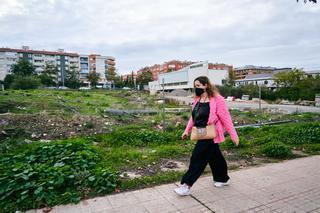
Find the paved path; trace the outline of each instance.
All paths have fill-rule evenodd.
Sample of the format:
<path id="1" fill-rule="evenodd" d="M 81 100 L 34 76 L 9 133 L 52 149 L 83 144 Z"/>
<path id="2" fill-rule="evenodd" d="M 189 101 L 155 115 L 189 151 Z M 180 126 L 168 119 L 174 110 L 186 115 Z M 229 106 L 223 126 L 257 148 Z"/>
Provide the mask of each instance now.
<path id="1" fill-rule="evenodd" d="M 262 106 L 260 107 L 265 108 L 272 110 L 276 112 L 281 111 L 285 113 L 303 112 L 307 112 L 320 113 L 320 107 L 308 106 L 294 105 L 290 105 L 270 104 L 264 103 L 260 105 Z M 252 108 L 253 109 L 259 109 L 259 105 L 258 102 L 249 102 L 231 101 L 227 101 L 227 104 L 229 108 L 238 109 Z M 167 96 L 165 97 L 175 99 L 184 103 L 188 104 L 192 103 L 193 99 L 189 97 L 173 96 Z"/>
<path id="2" fill-rule="evenodd" d="M 116 194 L 82 201 L 76 205 L 55 206 L 51 212 L 76 213 L 87 213 L 94 212 L 98 213 L 111 212 L 182 212 L 224 212 L 228 213 L 239 212 L 247 213 L 254 212 L 320 212 L 320 155 L 308 157 L 291 160 L 255 167 L 230 172 L 231 185 L 221 188 L 214 188 L 211 176 L 201 177 L 195 184 L 192 189 L 192 196 L 180 197 L 174 193 L 174 189 L 179 183 L 173 183 L 135 191 Z M 43 212 L 40 210 L 32 210 L 28 213 L 37 212 Z"/>

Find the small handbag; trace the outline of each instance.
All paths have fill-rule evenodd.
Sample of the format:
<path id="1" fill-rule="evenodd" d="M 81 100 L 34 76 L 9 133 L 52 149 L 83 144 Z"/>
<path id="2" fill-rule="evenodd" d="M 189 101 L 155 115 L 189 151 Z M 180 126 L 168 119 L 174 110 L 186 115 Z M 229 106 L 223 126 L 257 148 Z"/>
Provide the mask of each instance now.
<path id="1" fill-rule="evenodd" d="M 212 139 L 216 137 L 216 129 L 214 124 L 210 124 L 205 127 L 193 127 L 191 133 L 190 140 L 195 141 L 199 140 Z M 197 116 L 198 118 L 199 109 L 199 104 L 196 110 L 195 119 L 195 121 Z"/>

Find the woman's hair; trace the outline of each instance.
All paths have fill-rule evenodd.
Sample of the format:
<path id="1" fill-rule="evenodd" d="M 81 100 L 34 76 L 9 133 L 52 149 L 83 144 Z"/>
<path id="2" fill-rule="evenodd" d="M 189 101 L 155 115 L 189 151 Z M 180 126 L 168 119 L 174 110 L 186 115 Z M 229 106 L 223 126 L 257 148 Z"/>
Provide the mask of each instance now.
<path id="1" fill-rule="evenodd" d="M 219 93 L 218 89 L 213 83 L 212 85 L 208 77 L 206 76 L 200 76 L 198 77 L 194 80 L 194 89 L 195 87 L 195 81 L 197 81 L 197 80 L 203 85 L 207 84 L 207 87 L 206 92 L 207 92 L 209 96 L 213 97 L 217 94 Z"/>

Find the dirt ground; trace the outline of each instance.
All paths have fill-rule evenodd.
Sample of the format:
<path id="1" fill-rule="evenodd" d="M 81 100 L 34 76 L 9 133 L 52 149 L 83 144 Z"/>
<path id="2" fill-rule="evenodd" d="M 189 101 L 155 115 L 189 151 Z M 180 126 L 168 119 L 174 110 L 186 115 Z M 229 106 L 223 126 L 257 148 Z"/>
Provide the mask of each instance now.
<path id="1" fill-rule="evenodd" d="M 33 140 L 43 139 L 45 140 L 62 139 L 67 138 L 73 136 L 79 136 L 99 134 L 106 133 L 110 132 L 111 127 L 118 124 L 118 120 L 108 117 L 95 116 L 81 115 L 76 115 L 69 117 L 63 116 L 51 115 L 46 113 L 30 114 L 20 114 L 7 113 L 3 114 L 0 114 L 0 134 L 3 136 L 9 136 L 13 134 L 22 134 Z"/>

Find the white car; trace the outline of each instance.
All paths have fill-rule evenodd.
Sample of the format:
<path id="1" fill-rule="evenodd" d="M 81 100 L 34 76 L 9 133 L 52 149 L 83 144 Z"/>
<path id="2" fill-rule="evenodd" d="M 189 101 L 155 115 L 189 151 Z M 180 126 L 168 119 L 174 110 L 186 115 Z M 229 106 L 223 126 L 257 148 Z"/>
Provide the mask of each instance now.
<path id="1" fill-rule="evenodd" d="M 88 87 L 80 87 L 79 90 L 90 90 L 92 88 Z"/>
<path id="2" fill-rule="evenodd" d="M 58 90 L 59 89 L 70 89 L 67 87 L 63 86 L 59 86 Z"/>

